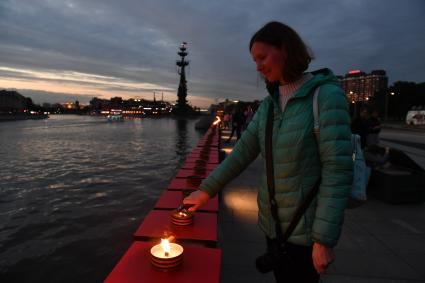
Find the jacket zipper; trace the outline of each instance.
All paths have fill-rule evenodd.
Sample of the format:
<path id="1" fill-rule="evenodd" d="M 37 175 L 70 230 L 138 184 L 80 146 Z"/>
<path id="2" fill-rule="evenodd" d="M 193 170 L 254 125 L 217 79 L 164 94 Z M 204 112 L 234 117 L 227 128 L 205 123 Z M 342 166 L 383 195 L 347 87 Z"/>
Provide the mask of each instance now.
<path id="1" fill-rule="evenodd" d="M 280 101 L 276 102 L 272 97 L 273 102 L 271 103 L 276 103 L 277 105 L 279 117 L 278 133 L 279 133 L 283 125 L 283 120 L 285 111 L 286 111 L 289 104 L 294 98 L 293 96 L 288 99 L 288 100 L 283 111 L 282 110 L 281 106 Z M 309 237 L 307 236 L 310 232 L 309 229 L 307 226 L 307 219 L 306 214 L 305 212 L 302 218 L 302 219 L 304 223 L 304 228 L 306 237 Z M 304 194 L 302 186 L 300 187 L 301 197 L 300 204 L 304 199 Z M 274 135 L 272 141 L 273 139 L 273 143 L 277 137 L 277 135 Z M 282 224 L 282 222 L 278 223 L 281 224 Z M 274 174 L 275 176 L 277 175 L 275 174 Z M 292 237 L 292 236 L 293 235 L 289 236 Z M 273 151 L 273 146 L 272 149 Z M 274 154 L 273 157 L 275 156 Z"/>

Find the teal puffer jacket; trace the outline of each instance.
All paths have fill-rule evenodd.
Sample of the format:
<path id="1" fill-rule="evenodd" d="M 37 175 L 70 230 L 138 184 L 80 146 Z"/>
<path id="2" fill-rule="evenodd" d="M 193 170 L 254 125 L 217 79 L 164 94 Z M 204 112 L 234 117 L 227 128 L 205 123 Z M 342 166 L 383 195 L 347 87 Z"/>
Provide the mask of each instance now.
<path id="1" fill-rule="evenodd" d="M 313 78 L 303 84 L 288 102 L 283 112 L 281 111 L 278 88 L 269 88 L 270 95 L 264 99 L 251 122 L 229 156 L 202 182 L 200 189 L 213 196 L 230 181 L 241 173 L 260 153 L 264 161 L 264 167 L 257 199 L 259 210 L 258 224 L 268 237 L 275 238 L 274 220 L 271 215 L 265 170 L 265 131 L 269 104 L 274 105 L 273 155 L 276 198 L 278 205 L 279 217 L 283 233 L 287 228 L 296 209 L 321 175 L 321 182 L 318 195 L 303 216 L 288 241 L 300 245 L 311 245 L 313 241 L 332 247 L 336 245 L 340 235 L 344 212 L 352 181 L 353 162 L 351 152 L 351 134 L 347 100 L 344 92 L 339 86 L 335 77 L 328 68 L 312 72 Z M 320 136 L 318 140 L 313 133 L 313 123 L 312 98 L 314 91 L 319 85 L 320 89 L 318 98 L 320 118 Z"/>

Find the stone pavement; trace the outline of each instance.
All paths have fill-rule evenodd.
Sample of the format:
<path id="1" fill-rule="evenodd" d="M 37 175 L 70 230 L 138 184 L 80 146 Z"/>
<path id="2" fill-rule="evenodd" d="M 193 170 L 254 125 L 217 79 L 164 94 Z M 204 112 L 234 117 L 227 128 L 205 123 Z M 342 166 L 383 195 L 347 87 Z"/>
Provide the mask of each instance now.
<path id="1" fill-rule="evenodd" d="M 382 128 L 385 129 L 390 129 L 406 131 L 421 132 L 425 132 L 425 125 L 415 125 L 417 126 L 408 125 L 403 121 L 392 121 L 388 122 L 383 122 L 382 124 Z"/>
<path id="2" fill-rule="evenodd" d="M 374 199 L 369 199 L 365 205 L 356 209 L 346 211 L 342 235 L 338 245 L 335 249 L 336 260 L 330 267 L 327 274 L 322 277 L 322 282 L 380 282 L 425 282 L 425 204 L 415 205 L 390 205 Z M 257 220 L 256 186 L 259 182 L 261 170 L 263 166 L 260 158 L 255 161 L 239 176 L 226 186 L 222 192 L 222 200 L 220 204 L 219 231 L 219 245 L 223 252 L 222 273 L 221 282 L 225 283 L 252 282 L 260 283 L 275 282 L 271 274 L 263 275 L 257 272 L 254 265 L 255 258 L 265 252 L 265 241 L 264 236 L 256 224 Z M 229 145 L 224 144 L 225 151 L 230 151 L 234 143 L 234 139 Z M 228 133 L 224 132 L 224 139 Z"/>

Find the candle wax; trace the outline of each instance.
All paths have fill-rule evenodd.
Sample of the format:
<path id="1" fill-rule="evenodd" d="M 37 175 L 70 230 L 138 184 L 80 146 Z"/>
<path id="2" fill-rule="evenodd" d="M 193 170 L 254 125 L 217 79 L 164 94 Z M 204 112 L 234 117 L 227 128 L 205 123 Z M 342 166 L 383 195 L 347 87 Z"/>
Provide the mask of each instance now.
<path id="1" fill-rule="evenodd" d="M 182 246 L 175 243 L 170 243 L 170 251 L 168 254 L 168 256 L 166 256 L 163 248 L 161 244 L 156 245 L 151 248 L 151 254 L 156 257 L 159 258 L 163 259 L 166 258 L 173 258 L 178 256 L 182 254 L 183 252 L 183 248 Z"/>

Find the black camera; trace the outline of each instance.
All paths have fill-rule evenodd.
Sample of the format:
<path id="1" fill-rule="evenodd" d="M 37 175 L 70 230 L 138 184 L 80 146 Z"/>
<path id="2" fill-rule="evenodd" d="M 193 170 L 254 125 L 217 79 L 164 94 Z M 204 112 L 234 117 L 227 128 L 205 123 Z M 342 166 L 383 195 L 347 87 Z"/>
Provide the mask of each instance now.
<path id="1" fill-rule="evenodd" d="M 258 257 L 255 262 L 256 268 L 259 272 L 263 273 L 267 273 L 275 269 L 290 265 L 289 264 L 289 257 L 284 247 L 275 241 L 273 241 L 268 243 L 268 247 L 266 253 Z"/>

